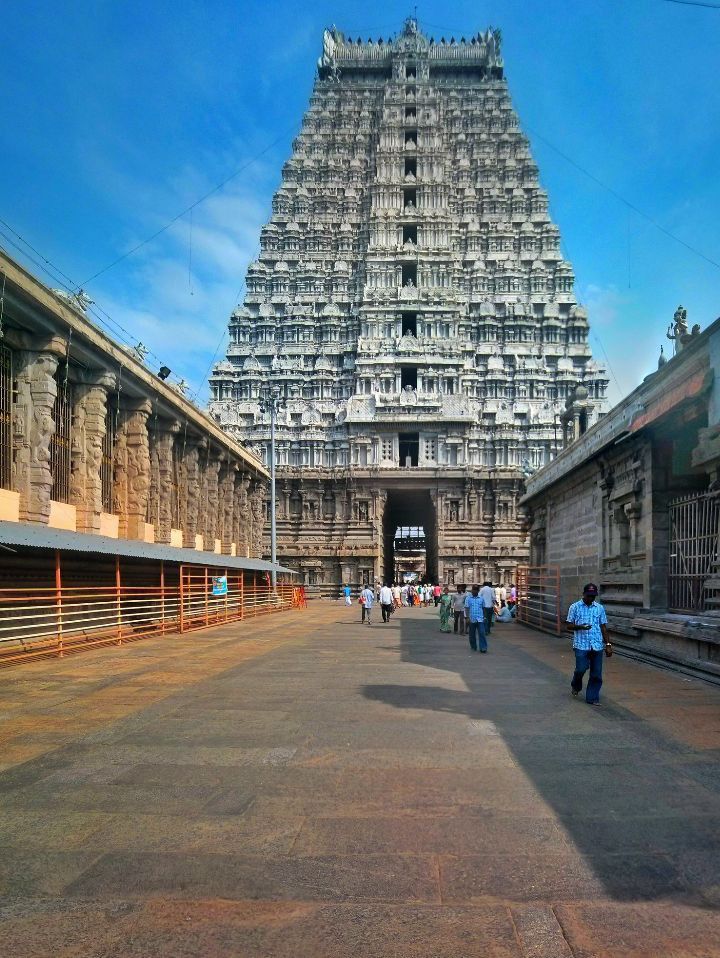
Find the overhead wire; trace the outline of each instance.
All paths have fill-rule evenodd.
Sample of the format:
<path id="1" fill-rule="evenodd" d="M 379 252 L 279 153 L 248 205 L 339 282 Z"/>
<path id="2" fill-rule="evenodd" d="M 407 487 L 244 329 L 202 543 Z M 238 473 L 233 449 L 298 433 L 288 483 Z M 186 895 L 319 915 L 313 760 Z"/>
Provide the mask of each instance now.
<path id="1" fill-rule="evenodd" d="M 651 216 L 626 198 L 616 190 L 596 176 L 557 147 L 541 134 L 525 125 L 526 130 L 560 156 L 567 162 L 613 196 L 620 202 L 641 217 L 650 223 L 663 234 L 719 270 L 720 263 L 685 241 L 666 228 Z"/>
<path id="2" fill-rule="evenodd" d="M 596 328 L 592 325 L 590 328 L 590 334 L 597 342 L 604 356 L 609 371 L 621 396 L 628 394 L 622 387 L 610 361 L 607 352 Z M 566 236 L 561 233 L 561 246 L 563 249 L 563 254 L 568 262 L 576 262 L 569 249 Z M 579 295 L 581 304 L 584 299 L 587 303 L 587 290 L 584 296 L 580 283 L 576 281 L 576 285 Z M 558 217 L 555 216 L 552 209 L 552 204 L 549 203 L 550 213 L 551 218 L 554 223 L 558 223 Z"/>
<path id="3" fill-rule="evenodd" d="M 227 325 L 223 329 L 221 336 L 203 377 L 192 395 L 194 400 L 199 394 L 208 379 L 208 377 L 219 352 L 224 339 L 228 332 Z M 234 298 L 233 306 L 239 303 L 246 284 L 244 278 Z M 258 246 L 250 262 L 255 260 L 259 254 L 262 247 Z"/>
<path id="4" fill-rule="evenodd" d="M 0 218 L 0 235 L 9 245 L 46 275 L 64 291 L 70 298 L 77 299 L 76 289 L 82 290 L 74 281 L 9 225 Z M 121 344 L 135 350 L 141 344 L 140 340 L 121 325 L 102 307 L 97 302 L 91 302 L 84 309 L 86 316 L 89 312 L 98 324 L 112 334 Z M 227 332 L 225 328 L 203 377 L 190 397 L 190 401 L 195 402 L 207 379 Z M 143 347 L 147 350 L 145 356 L 154 359 L 160 368 L 165 362 L 151 349 Z M 244 279 L 234 299 L 233 305 L 239 302 L 245 284 Z M 5 230 L 10 232 L 19 242 L 14 241 Z M 30 255 L 28 249 L 35 255 Z"/>
<path id="5" fill-rule="evenodd" d="M 291 131 L 299 127 L 299 121 L 284 130 L 269 144 L 240 167 L 203 195 L 169 220 L 160 228 L 140 242 L 85 280 L 82 285 L 84 287 L 138 251 L 161 235 L 182 218 L 219 191 L 268 152 Z"/>
<path id="6" fill-rule="evenodd" d="M 15 236 L 26 249 L 20 246 L 4 233 L 6 240 L 19 252 L 49 276 L 71 296 L 77 296 L 90 283 L 135 253 L 161 235 L 185 215 L 190 214 L 190 232 L 188 262 L 188 278 L 190 294 L 194 295 L 192 280 L 192 250 L 193 210 L 219 191 L 268 152 L 290 132 L 298 127 L 300 123 L 296 122 L 279 134 L 275 139 L 236 170 L 182 211 L 170 219 L 165 225 L 91 276 L 81 284 L 77 284 L 73 279 L 56 266 L 10 225 L 0 218 L 0 223 Z M 125 329 L 97 303 L 93 302 L 86 307 L 85 312 L 90 312 L 102 326 L 110 326 L 115 336 L 128 337 L 126 344 L 135 348 L 140 344 L 139 339 Z M 224 330 L 206 372 L 192 395 L 193 400 L 197 397 L 208 376 L 226 333 Z M 148 356 L 156 360 L 160 366 L 164 362 L 151 350 L 146 347 Z M 39 259 L 35 259 L 27 253 L 28 249 Z"/>
<path id="7" fill-rule="evenodd" d="M 37 256 L 38 256 L 43 263 L 51 267 L 59 276 L 64 278 L 69 283 L 74 286 L 73 280 L 57 267 L 39 251 L 35 247 L 4 220 L 0 217 L 0 224 L 10 231 L 14 236 Z"/>
<path id="8" fill-rule="evenodd" d="M 702 0 L 664 0 L 664 2 L 671 2 L 679 5 L 701 7 L 716 10 L 720 10 L 720 4 L 707 2 L 702 2 Z"/>
<path id="9" fill-rule="evenodd" d="M 207 380 L 218 354 L 227 334 L 227 329 L 224 328 L 211 359 L 201 380 L 190 398 L 194 401 L 197 398 L 204 385 Z"/>
<path id="10" fill-rule="evenodd" d="M 74 281 L 4 221 L 0 219 L 0 223 L 16 237 L 16 241 L 0 226 L 0 234 L 9 245 L 46 275 L 72 299 L 78 300 L 76 290 L 83 290 Z M 98 325 L 106 330 L 124 346 L 134 349 L 141 345 L 140 340 L 117 322 L 109 313 L 96 303 L 91 302 L 83 310 L 86 314 L 90 313 Z M 150 356 L 162 365 L 160 358 L 151 350 L 147 348 L 146 356 Z M 27 253 L 29 248 L 34 255 Z"/>
<path id="11" fill-rule="evenodd" d="M 615 189 L 607 184 L 574 160 L 563 151 L 558 148 L 545 137 L 529 127 L 525 126 L 526 130 L 534 137 L 542 142 L 592 181 L 608 192 L 629 209 L 641 217 L 665 235 L 711 265 L 720 269 L 720 263 L 714 260 L 664 227 L 652 217 L 623 196 Z M 593 327 L 591 334 L 598 344 L 604 356 L 609 370 L 621 395 L 624 393 L 610 361 L 606 350 L 597 330 Z M 563 236 L 563 245 L 566 245 L 566 240 Z M 631 252 L 628 248 L 628 258 Z M 628 259 L 628 272 L 630 268 Z M 572 258 L 568 254 L 568 259 Z"/>
<path id="12" fill-rule="evenodd" d="M 7 229 L 41 261 L 36 260 L 4 233 L 6 240 L 37 266 L 49 275 L 73 297 L 84 291 L 84 287 L 147 245 L 166 231 L 188 213 L 192 216 L 193 210 L 219 191 L 269 151 L 299 124 L 294 123 L 244 164 L 168 221 L 160 228 L 78 285 L 8 224 L 0 218 L 0 223 Z M 720 269 L 720 263 L 680 238 L 573 159 L 537 131 L 527 128 L 530 133 L 560 156 L 567 162 L 665 235 L 708 263 Z M 140 344 L 136 337 L 122 326 L 97 303 L 90 303 L 87 308 L 101 325 L 108 326 L 128 338 L 127 345 L 135 347 Z M 208 376 L 226 333 L 225 329 L 207 371 L 192 397 L 198 395 Z M 670 2 L 720 9 L 720 4 L 702 3 L 697 0 L 666 0 Z M 189 248 L 189 281 L 192 294 L 192 246 Z M 616 384 L 620 387 L 599 337 L 595 334 L 603 351 Z M 428 26 L 450 31 L 451 28 L 423 21 Z M 150 350 L 146 353 L 162 365 L 160 358 Z M 190 241 L 192 245 L 192 218 Z"/>

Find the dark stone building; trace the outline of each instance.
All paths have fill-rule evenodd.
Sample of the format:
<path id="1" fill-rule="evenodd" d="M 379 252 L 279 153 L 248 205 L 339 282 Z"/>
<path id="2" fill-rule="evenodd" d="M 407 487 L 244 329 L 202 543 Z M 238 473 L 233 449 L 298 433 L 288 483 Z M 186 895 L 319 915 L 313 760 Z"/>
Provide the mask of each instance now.
<path id="1" fill-rule="evenodd" d="M 568 445 L 554 461 L 529 478 L 522 502 L 529 514 L 531 564 L 559 567 L 562 615 L 588 580 L 598 581 L 616 641 L 656 656 L 684 662 L 720 673 L 720 577 L 718 568 L 720 532 L 720 319 L 703 332 L 687 333 L 683 310 L 676 313 L 677 354 L 585 433 L 575 430 L 583 400 L 570 398 L 565 417 Z"/>

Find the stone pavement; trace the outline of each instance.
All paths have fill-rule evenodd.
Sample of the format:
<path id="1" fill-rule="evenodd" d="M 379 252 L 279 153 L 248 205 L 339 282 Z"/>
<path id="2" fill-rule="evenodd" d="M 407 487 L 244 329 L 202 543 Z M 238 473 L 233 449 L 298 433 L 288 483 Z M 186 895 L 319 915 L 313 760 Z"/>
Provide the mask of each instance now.
<path id="1" fill-rule="evenodd" d="M 0 679 L 0 955 L 64 958 L 146 958 L 415 956 L 419 958 L 720 956 L 720 688 L 615 657 L 608 664 L 602 709 L 592 709 L 569 695 L 570 644 L 513 626 L 495 626 L 489 655 L 470 654 L 465 638 L 439 633 L 435 610 L 403 610 L 387 625 L 359 626 L 359 607 L 315 602 L 307 610 L 4 670 Z"/>

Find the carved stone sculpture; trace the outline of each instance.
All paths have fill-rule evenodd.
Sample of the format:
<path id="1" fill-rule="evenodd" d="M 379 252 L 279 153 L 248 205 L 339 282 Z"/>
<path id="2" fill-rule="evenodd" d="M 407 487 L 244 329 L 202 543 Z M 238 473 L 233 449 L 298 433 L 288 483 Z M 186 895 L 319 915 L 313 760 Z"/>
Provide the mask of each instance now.
<path id="1" fill-rule="evenodd" d="M 17 487 L 20 492 L 20 515 L 22 519 L 38 522 L 48 522 L 53 483 L 50 465 L 50 443 L 55 430 L 53 412 L 57 391 L 56 375 L 61 347 L 57 351 L 35 352 L 28 351 L 20 354 L 19 368 L 16 375 L 17 389 L 17 399 L 15 404 L 13 428 L 16 453 L 16 477 Z"/>

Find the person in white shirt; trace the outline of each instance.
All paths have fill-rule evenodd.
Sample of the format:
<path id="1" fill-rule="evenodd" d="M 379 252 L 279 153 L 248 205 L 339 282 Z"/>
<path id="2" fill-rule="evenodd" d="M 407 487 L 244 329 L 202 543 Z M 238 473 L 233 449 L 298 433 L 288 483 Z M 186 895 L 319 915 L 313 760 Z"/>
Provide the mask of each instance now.
<path id="1" fill-rule="evenodd" d="M 370 625 L 371 613 L 375 598 L 374 593 L 370 586 L 366 585 L 361 593 L 360 600 L 362 608 L 362 615 L 361 622 Z"/>
<path id="2" fill-rule="evenodd" d="M 484 620 L 485 634 L 489 636 L 493 621 L 493 608 L 495 601 L 496 593 L 492 586 L 491 582 L 485 581 L 479 592 L 479 596 L 483 599 L 484 615 Z"/>
<path id="3" fill-rule="evenodd" d="M 457 585 L 457 591 L 452 597 L 452 607 L 454 622 L 454 633 L 465 634 L 466 630 L 465 601 L 466 591 L 463 585 Z"/>
<path id="4" fill-rule="evenodd" d="M 380 596 L 379 594 L 383 622 L 389 622 L 393 609 L 393 596 L 391 588 L 385 583 L 380 590 Z"/>
<path id="5" fill-rule="evenodd" d="M 395 584 L 392 588 L 392 592 L 394 604 L 395 608 L 401 608 L 401 590 L 399 585 Z"/>

